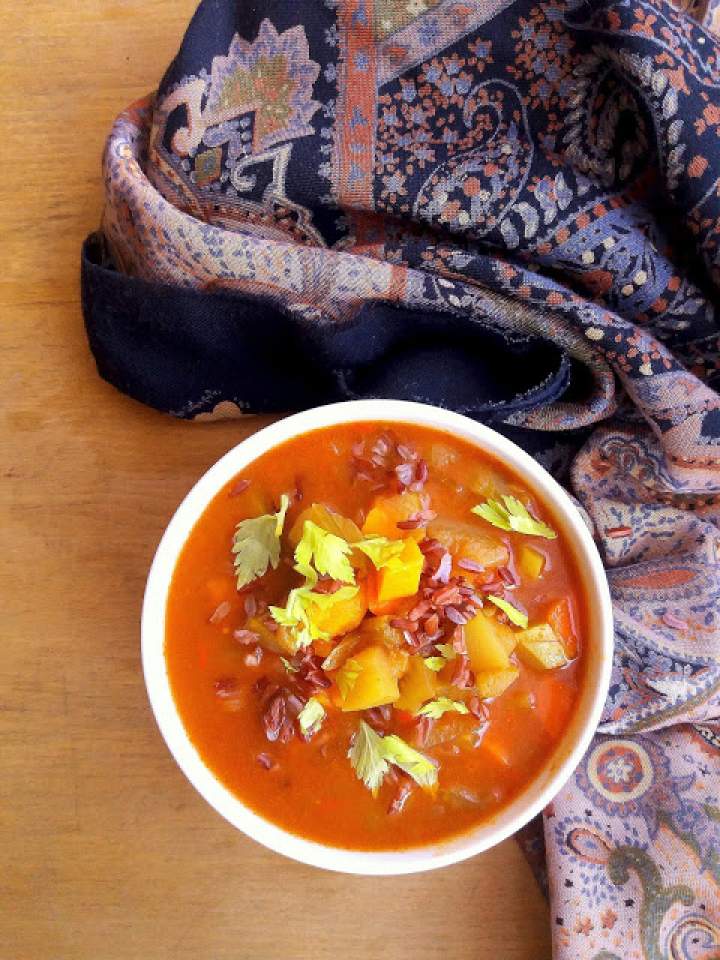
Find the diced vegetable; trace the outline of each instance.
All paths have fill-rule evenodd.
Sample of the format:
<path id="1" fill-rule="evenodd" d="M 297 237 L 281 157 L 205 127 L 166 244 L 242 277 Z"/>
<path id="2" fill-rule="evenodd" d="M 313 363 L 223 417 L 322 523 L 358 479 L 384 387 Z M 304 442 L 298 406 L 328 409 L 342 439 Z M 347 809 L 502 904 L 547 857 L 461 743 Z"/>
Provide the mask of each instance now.
<path id="1" fill-rule="evenodd" d="M 438 686 L 438 680 L 436 675 L 425 663 L 421 656 L 413 656 L 409 658 L 407 673 L 400 679 L 399 689 L 400 696 L 395 705 L 399 709 L 405 710 L 414 713 L 425 703 L 435 697 Z"/>
<path id="2" fill-rule="evenodd" d="M 424 504 L 420 494 L 411 492 L 404 493 L 378 500 L 368 513 L 362 529 L 364 535 L 375 535 L 395 539 L 409 537 L 418 541 L 425 538 L 425 529 L 421 527 L 413 530 L 403 530 L 397 527 L 397 523 L 409 520 L 412 516 L 421 512 L 424 508 Z"/>
<path id="3" fill-rule="evenodd" d="M 489 569 L 505 565 L 509 562 L 509 553 L 506 545 L 496 536 L 486 533 L 473 524 L 443 518 L 431 522 L 428 526 L 428 536 L 438 540 L 453 556 L 456 561 L 465 559 Z"/>
<path id="4" fill-rule="evenodd" d="M 568 597 L 562 597 L 551 604 L 546 612 L 546 621 L 553 629 L 563 643 L 566 655 L 570 659 L 574 659 L 578 654 L 577 636 L 574 628 L 571 604 Z"/>
<path id="5" fill-rule="evenodd" d="M 397 678 L 390 656 L 382 646 L 368 647 L 352 656 L 338 672 L 336 679 L 341 696 L 341 707 L 343 711 L 352 711 L 368 709 L 397 701 L 399 694 Z"/>
<path id="6" fill-rule="evenodd" d="M 335 644 L 335 640 L 331 637 L 323 637 L 313 639 L 313 650 L 315 654 L 322 658 L 326 658 L 333 651 Z"/>
<path id="7" fill-rule="evenodd" d="M 359 527 L 350 519 L 343 516 L 321 503 L 314 503 L 309 507 L 302 511 L 288 533 L 288 541 L 295 548 L 303 535 L 304 524 L 307 519 L 325 530 L 343 539 L 348 542 L 353 543 L 362 538 L 362 533 Z"/>
<path id="8" fill-rule="evenodd" d="M 407 671 L 410 655 L 406 649 L 398 648 L 386 648 L 392 671 L 396 678 L 402 677 Z"/>
<path id="9" fill-rule="evenodd" d="M 479 696 L 483 699 L 491 699 L 499 696 L 507 690 L 519 677 L 519 669 L 511 667 L 507 669 L 483 672 L 476 674 L 476 678 L 475 687 Z"/>
<path id="10" fill-rule="evenodd" d="M 367 600 L 367 592 L 365 583 L 361 582 L 353 596 L 334 604 L 320 608 L 313 602 L 311 612 L 312 620 L 317 629 L 331 637 L 340 636 L 353 630 L 360 625 L 368 609 Z"/>
<path id="11" fill-rule="evenodd" d="M 480 612 L 465 625 L 465 640 L 472 667 L 475 672 L 506 670 L 510 665 L 509 657 L 506 642 L 502 635 L 502 624 Z M 506 627 L 504 631 L 511 632 Z"/>
<path id="12" fill-rule="evenodd" d="M 384 607 L 398 599 L 414 596 L 418 592 L 420 578 L 424 563 L 424 557 L 415 540 L 407 538 L 403 551 L 374 574 L 375 592 L 370 599 L 370 609 L 374 612 L 382 612 Z"/>
<path id="13" fill-rule="evenodd" d="M 293 588 L 288 595 L 285 607 L 270 606 L 268 611 L 277 624 L 286 628 L 294 644 L 294 650 L 307 646 L 314 641 L 329 639 L 330 633 L 322 630 L 319 624 L 321 617 L 327 622 L 333 609 L 345 607 L 347 601 L 357 600 L 358 595 L 362 595 L 364 589 L 360 586 L 346 585 L 332 593 L 319 593 L 313 590 L 310 583 L 301 587 Z M 350 609 L 355 610 L 351 604 Z"/>
<path id="14" fill-rule="evenodd" d="M 545 556 L 539 551 L 533 547 L 527 544 L 522 544 L 518 554 L 518 566 L 520 571 L 523 576 L 529 579 L 538 579 L 542 574 L 545 566 L 546 560 Z"/>
<path id="15" fill-rule="evenodd" d="M 323 670 L 327 672 L 339 669 L 352 652 L 357 648 L 361 641 L 359 634 L 353 633 L 334 645 L 330 642 L 330 648 L 326 653 L 322 652 L 325 658 L 321 665 Z M 318 646 L 318 642 L 314 642 L 314 646 L 316 653 L 320 653 Z"/>
<path id="16" fill-rule="evenodd" d="M 517 642 L 517 631 L 506 624 L 501 622 L 494 617 L 491 617 L 496 634 L 503 644 L 507 653 L 510 654 L 514 652 Z"/>
<path id="17" fill-rule="evenodd" d="M 430 466 L 437 469 L 442 472 L 446 468 L 457 461 L 459 457 L 458 453 L 444 443 L 433 443 L 430 449 Z"/>
<path id="18" fill-rule="evenodd" d="M 535 714 L 541 726 L 552 740 L 556 740 L 566 728 L 571 711 L 574 697 L 571 687 L 559 678 L 563 675 L 553 674 L 545 674 L 541 682 L 535 688 Z"/>
<path id="19" fill-rule="evenodd" d="M 463 750 L 472 750 L 478 736 L 478 719 L 469 712 L 461 713 L 454 710 L 444 713 L 440 722 L 436 722 L 423 736 L 423 747 L 431 749 L 445 745 L 452 745 Z"/>
<path id="20" fill-rule="evenodd" d="M 523 710 L 531 710 L 535 709 L 536 701 L 534 694 L 528 690 L 520 691 L 509 695 L 509 701 L 513 706 Z"/>
<path id="21" fill-rule="evenodd" d="M 359 635 L 361 639 L 369 644 L 376 643 L 384 644 L 388 649 L 396 649 L 401 647 L 404 642 L 402 632 L 398 629 L 390 625 L 391 615 L 383 616 L 368 616 L 362 623 L 359 629 Z"/>
<path id="22" fill-rule="evenodd" d="M 551 642 L 524 643 L 518 644 L 518 654 L 526 664 L 537 669 L 554 669 L 564 666 L 568 663 L 562 644 L 558 641 L 549 641 Z"/>
<path id="23" fill-rule="evenodd" d="M 257 635 L 259 644 L 267 650 L 278 654 L 288 656 L 293 654 L 296 648 L 292 638 L 286 629 L 280 627 L 272 631 L 265 621 L 258 617 L 254 617 L 247 621 L 246 629 Z"/>
<path id="24" fill-rule="evenodd" d="M 404 547 L 405 539 L 401 540 L 378 536 L 374 534 L 357 542 L 354 546 L 356 551 L 369 559 L 372 564 L 377 570 L 386 566 L 402 553 Z"/>
<path id="25" fill-rule="evenodd" d="M 497 496 L 498 492 L 506 486 L 506 481 L 486 464 L 479 466 L 464 463 L 465 486 L 474 494 L 485 499 Z"/>
<path id="26" fill-rule="evenodd" d="M 540 670 L 554 669 L 566 665 L 567 661 L 563 645 L 552 628 L 547 624 L 542 624 L 523 631 L 518 638 L 517 653 L 527 665 Z"/>

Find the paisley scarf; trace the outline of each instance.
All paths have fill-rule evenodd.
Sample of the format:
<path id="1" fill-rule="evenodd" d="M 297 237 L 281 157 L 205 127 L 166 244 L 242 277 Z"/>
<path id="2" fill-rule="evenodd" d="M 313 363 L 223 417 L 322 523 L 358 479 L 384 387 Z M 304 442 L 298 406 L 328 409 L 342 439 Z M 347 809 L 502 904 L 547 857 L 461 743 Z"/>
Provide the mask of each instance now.
<path id="1" fill-rule="evenodd" d="M 662 0 L 300 0 L 286 3 L 203 0 L 156 94 L 126 109 L 112 128 L 104 159 L 106 202 L 101 229 L 83 247 L 83 301 L 88 335 L 101 375 L 136 398 L 175 415 L 200 420 L 360 396 L 401 396 L 441 403 L 487 421 L 521 442 L 571 488 L 589 516 L 605 561 L 616 611 L 615 670 L 602 724 L 588 755 L 544 815 L 541 832 L 525 831 L 525 851 L 546 874 L 557 960 L 716 960 L 720 955 L 720 502 L 720 100 L 720 8 L 680 11 Z"/>

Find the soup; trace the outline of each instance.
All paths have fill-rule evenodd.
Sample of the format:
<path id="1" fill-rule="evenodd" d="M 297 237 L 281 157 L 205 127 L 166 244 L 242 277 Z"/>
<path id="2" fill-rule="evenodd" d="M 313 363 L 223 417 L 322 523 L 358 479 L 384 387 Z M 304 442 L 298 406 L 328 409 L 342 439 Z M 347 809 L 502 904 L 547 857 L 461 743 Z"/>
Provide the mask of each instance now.
<path id="1" fill-rule="evenodd" d="M 172 692 L 186 731 L 206 765 L 247 806 L 284 829 L 308 839 L 347 849 L 392 850 L 449 839 L 496 815 L 548 764 L 570 719 L 582 680 L 585 601 L 573 554 L 550 511 L 520 477 L 470 443 L 429 427 L 371 422 L 337 426 L 296 437 L 259 457 L 213 499 L 195 526 L 178 559 L 167 601 L 165 653 Z"/>

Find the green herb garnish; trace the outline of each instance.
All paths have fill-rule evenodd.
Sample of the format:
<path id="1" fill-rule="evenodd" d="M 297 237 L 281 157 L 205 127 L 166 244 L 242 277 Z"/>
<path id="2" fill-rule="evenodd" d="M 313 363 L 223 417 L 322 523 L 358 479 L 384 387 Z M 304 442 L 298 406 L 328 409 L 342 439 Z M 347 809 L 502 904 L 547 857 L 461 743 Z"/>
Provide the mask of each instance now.
<path id="1" fill-rule="evenodd" d="M 442 643 L 436 644 L 436 648 L 447 661 L 450 661 L 456 658 L 457 652 L 451 643 Z"/>
<path id="2" fill-rule="evenodd" d="M 432 656 L 423 659 L 425 664 L 432 672 L 439 672 L 449 662 L 442 656 Z"/>
<path id="3" fill-rule="evenodd" d="M 375 796 L 389 768 L 389 763 L 393 763 L 409 775 L 423 788 L 433 788 L 437 782 L 437 768 L 431 760 L 410 746 L 398 736 L 394 735 L 381 736 L 362 720 L 347 755 L 358 777 Z"/>
<path id="4" fill-rule="evenodd" d="M 282 533 L 286 514 L 290 503 L 288 495 L 282 494 L 279 512 L 245 520 L 238 523 L 233 536 L 232 552 L 234 556 L 234 568 L 237 580 L 237 588 L 241 589 L 265 573 L 270 565 L 276 570 L 280 557 L 280 537 Z"/>
<path id="5" fill-rule="evenodd" d="M 362 551 L 371 561 L 377 570 L 388 566 L 405 550 L 405 540 L 393 540 L 379 536 L 362 539 L 352 546 Z"/>
<path id="6" fill-rule="evenodd" d="M 344 583 L 355 584 L 355 575 L 348 558 L 353 547 L 344 539 L 323 529 L 312 521 L 306 520 L 303 526 L 303 535 L 295 550 L 295 569 L 304 576 L 308 582 L 313 584 L 317 582 L 317 574 L 326 575 Z"/>
<path id="7" fill-rule="evenodd" d="M 410 746 L 406 742 L 396 735 L 388 735 L 383 738 L 383 749 L 385 758 L 400 768 L 410 776 L 421 786 L 425 788 L 433 788 L 437 782 L 437 767 L 430 759 Z"/>
<path id="8" fill-rule="evenodd" d="M 384 755 L 384 739 L 362 720 L 349 749 L 348 756 L 357 776 L 365 785 L 375 797 L 389 768 L 388 762 Z"/>
<path id="9" fill-rule="evenodd" d="M 528 628 L 528 616 L 519 610 L 506 600 L 494 595 L 488 595 L 487 599 L 505 613 L 512 623 L 524 629 Z"/>
<path id="10" fill-rule="evenodd" d="M 445 712 L 456 712 L 460 714 L 469 714 L 468 708 L 462 701 L 455 701 L 445 697 L 440 697 L 427 703 L 416 712 L 415 716 L 424 717 L 428 717 L 434 719 L 439 719 Z"/>
<path id="11" fill-rule="evenodd" d="M 309 645 L 314 639 L 329 639 L 329 635 L 319 628 L 313 618 L 314 610 L 326 611 L 334 605 L 354 597 L 358 591 L 358 586 L 343 586 L 333 594 L 322 594 L 313 592 L 311 583 L 290 591 L 285 607 L 269 606 L 269 613 L 277 623 L 289 631 L 294 642 L 296 650 Z"/>
<path id="12" fill-rule="evenodd" d="M 516 498 L 508 495 L 502 495 L 502 502 L 489 498 L 485 503 L 474 506 L 470 511 L 493 525 L 501 529 L 555 540 L 557 534 L 550 526 L 533 518 L 523 503 Z"/>

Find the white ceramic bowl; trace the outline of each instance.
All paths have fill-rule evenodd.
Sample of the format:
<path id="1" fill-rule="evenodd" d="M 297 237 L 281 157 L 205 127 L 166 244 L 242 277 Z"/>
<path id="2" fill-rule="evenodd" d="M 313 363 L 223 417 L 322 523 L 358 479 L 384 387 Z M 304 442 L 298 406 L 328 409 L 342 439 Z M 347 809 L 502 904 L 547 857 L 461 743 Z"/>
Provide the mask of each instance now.
<path id="1" fill-rule="evenodd" d="M 160 542 L 148 577 L 142 615 L 142 661 L 149 699 L 162 734 L 177 763 L 201 795 L 235 827 L 275 851 L 305 863 L 332 870 L 358 874 L 393 875 L 433 869 L 461 861 L 495 845 L 517 831 L 545 807 L 570 776 L 587 749 L 600 718 L 609 683 L 613 641 L 611 601 L 605 575 L 596 547 L 579 513 L 567 494 L 542 467 L 519 447 L 492 430 L 458 414 L 428 405 L 394 400 L 363 400 L 325 406 L 290 416 L 256 433 L 228 452 L 196 483 L 178 508 Z M 216 493 L 243 468 L 269 450 L 290 439 L 316 429 L 356 421 L 376 421 L 419 424 L 444 430 L 484 449 L 517 471 L 553 512 L 575 554 L 588 599 L 588 635 L 584 637 L 585 675 L 579 703 L 568 728 L 552 759 L 522 793 L 494 817 L 466 833 L 446 841 L 398 851 L 367 852 L 329 847 L 291 834 L 251 811 L 216 778 L 197 752 L 185 731 L 171 693 L 164 654 L 166 599 L 177 558 L 194 525 Z"/>

